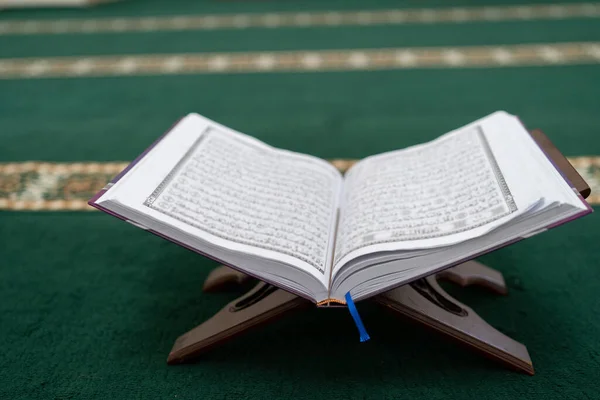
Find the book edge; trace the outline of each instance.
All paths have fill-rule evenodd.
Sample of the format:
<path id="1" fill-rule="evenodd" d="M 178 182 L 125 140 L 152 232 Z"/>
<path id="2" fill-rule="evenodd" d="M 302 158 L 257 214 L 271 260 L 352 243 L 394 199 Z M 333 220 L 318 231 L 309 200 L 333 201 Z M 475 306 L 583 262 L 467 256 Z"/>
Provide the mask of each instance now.
<path id="1" fill-rule="evenodd" d="M 116 183 L 126 174 L 138 163 L 172 131 L 185 117 L 181 117 L 176 121 L 161 135 L 149 146 L 132 161 L 118 174 L 112 179 L 86 203 L 92 207 L 99 208 L 95 206 L 98 199 L 103 195 Z"/>
<path id="2" fill-rule="evenodd" d="M 366 296 L 355 300 L 356 303 L 371 298 L 380 294 L 411 283 L 415 281 L 438 273 L 444 270 L 454 267 L 482 256 L 493 252 L 526 239 L 529 237 L 518 237 L 514 239 L 489 249 L 479 252 L 450 264 L 438 268 L 432 271 L 429 271 L 411 278 L 398 284 L 384 288 Z M 590 214 L 593 211 L 587 210 L 583 210 L 583 211 L 565 219 L 548 225 L 539 231 L 542 232 L 552 229 Z"/>
<path id="3" fill-rule="evenodd" d="M 236 266 L 225 262 L 217 258 L 192 247 L 180 241 L 152 229 L 143 227 L 142 229 L 163 239 L 173 243 L 197 254 L 211 260 L 250 276 L 256 279 L 270 284 L 280 289 L 306 299 L 316 305 L 316 300 L 296 291 L 292 289 L 282 287 L 278 284 L 270 280 L 263 277 L 260 277 Z M 113 211 L 97 203 L 94 203 L 89 206 L 91 206 L 101 211 L 126 222 L 133 223 L 134 226 L 140 226 L 124 216 Z"/>
<path id="4" fill-rule="evenodd" d="M 549 162 L 560 175 L 562 178 L 568 185 L 577 195 L 579 199 L 587 210 L 582 216 L 586 215 L 593 212 L 593 209 L 589 203 L 585 199 L 581 193 L 570 180 L 566 175 L 566 173 L 559 168 L 557 164 L 543 147 L 539 145 L 523 121 L 519 116 L 515 116 L 524 129 L 525 129 Z M 572 219 L 568 219 L 565 223 L 570 221 L 581 217 L 576 217 Z M 540 130 L 545 136 L 545 133 L 540 129 Z M 561 153 L 560 153 L 563 157 L 565 156 Z M 551 140 L 548 138 L 549 142 Z M 552 146 L 555 147 L 553 143 Z M 550 229 L 551 227 L 547 228 Z"/>

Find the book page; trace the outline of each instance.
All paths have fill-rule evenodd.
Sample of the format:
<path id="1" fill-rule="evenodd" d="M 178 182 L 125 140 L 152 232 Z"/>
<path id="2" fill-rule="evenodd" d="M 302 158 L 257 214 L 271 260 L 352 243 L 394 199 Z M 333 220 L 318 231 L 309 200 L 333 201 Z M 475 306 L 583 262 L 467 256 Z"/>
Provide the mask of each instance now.
<path id="1" fill-rule="evenodd" d="M 145 199 L 144 206 L 198 229 L 199 235 L 217 245 L 240 251 L 239 245 L 252 248 L 256 254 L 262 255 L 261 250 L 290 257 L 300 261 L 300 265 L 324 275 L 327 266 L 331 264 L 333 236 L 341 181 L 339 173 L 324 161 L 311 157 L 273 148 L 251 138 L 229 132 L 209 125 L 165 177 Z"/>
<path id="2" fill-rule="evenodd" d="M 341 206 L 341 216 L 336 243 L 334 272 L 350 259 L 374 251 L 397 250 L 409 250 L 447 245 L 474 237 L 482 233 L 475 228 L 491 228 L 518 211 L 518 207 L 500 170 L 481 127 L 473 125 L 467 129 L 445 135 L 427 144 L 367 158 L 348 171 Z"/>

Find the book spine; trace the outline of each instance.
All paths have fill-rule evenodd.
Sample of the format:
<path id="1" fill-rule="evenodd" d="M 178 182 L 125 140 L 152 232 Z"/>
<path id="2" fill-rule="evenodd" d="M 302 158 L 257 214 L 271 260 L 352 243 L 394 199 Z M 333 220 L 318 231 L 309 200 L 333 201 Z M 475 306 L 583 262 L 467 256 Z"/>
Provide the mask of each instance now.
<path id="1" fill-rule="evenodd" d="M 344 306 L 348 304 L 344 301 L 336 299 L 330 298 L 328 298 L 328 299 L 318 302 L 315 304 L 319 307 L 329 307 L 333 305 L 331 304 L 339 304 Z"/>

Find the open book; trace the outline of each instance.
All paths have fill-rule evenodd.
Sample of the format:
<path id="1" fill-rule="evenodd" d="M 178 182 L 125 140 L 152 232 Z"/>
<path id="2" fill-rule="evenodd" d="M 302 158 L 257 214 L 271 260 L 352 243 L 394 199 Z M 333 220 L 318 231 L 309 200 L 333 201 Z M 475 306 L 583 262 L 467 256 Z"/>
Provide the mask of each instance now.
<path id="1" fill-rule="evenodd" d="M 90 201 L 91 205 L 197 252 L 322 305 L 332 302 L 344 304 L 347 292 L 357 301 L 428 275 L 589 213 L 592 209 L 549 160 L 517 118 L 504 112 L 497 112 L 427 143 L 368 157 L 357 163 L 343 175 L 328 162 L 312 156 L 275 148 L 196 114 L 190 114 L 179 121 Z"/>

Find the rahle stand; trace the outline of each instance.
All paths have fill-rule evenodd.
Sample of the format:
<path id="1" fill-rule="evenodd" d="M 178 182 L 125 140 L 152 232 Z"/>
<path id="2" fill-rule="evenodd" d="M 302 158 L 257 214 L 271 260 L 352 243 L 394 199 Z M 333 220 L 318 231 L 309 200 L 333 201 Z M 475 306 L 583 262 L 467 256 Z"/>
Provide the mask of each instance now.
<path id="1" fill-rule="evenodd" d="M 522 372 L 533 375 L 534 371 L 531 359 L 525 346 L 503 334 L 488 324 L 469 307 L 455 300 L 439 286 L 438 279 L 444 279 L 462 286 L 479 285 L 499 294 L 506 294 L 507 290 L 502 274 L 476 261 L 469 261 L 373 297 L 373 301 L 454 339 L 482 353 L 490 358 Z M 252 290 L 228 304 L 211 318 L 177 339 L 168 357 L 169 365 L 189 361 L 208 349 L 259 325 L 267 323 L 295 309 L 312 305 L 309 301 L 264 282 L 259 282 Z M 590 188 L 568 161 L 540 130 L 531 132 L 532 136 L 558 168 L 585 199 L 590 193 Z M 222 265 L 212 271 L 204 283 L 204 292 L 215 291 L 233 283 L 241 284 L 251 278 L 247 275 Z"/>

